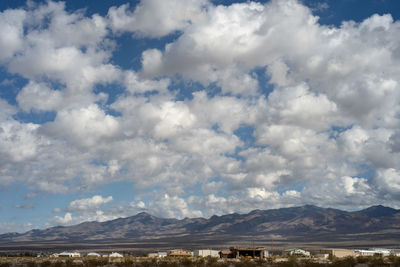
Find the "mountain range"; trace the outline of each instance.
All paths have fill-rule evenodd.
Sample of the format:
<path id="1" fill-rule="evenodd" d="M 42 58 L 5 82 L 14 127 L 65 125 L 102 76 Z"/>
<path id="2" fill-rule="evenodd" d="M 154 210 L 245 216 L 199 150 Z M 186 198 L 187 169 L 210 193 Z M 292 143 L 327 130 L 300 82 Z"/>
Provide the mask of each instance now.
<path id="1" fill-rule="evenodd" d="M 247 214 L 240 214 L 234 213 L 221 216 L 214 215 L 208 219 L 204 218 L 187 218 L 183 219 L 159 218 L 143 212 L 134 216 L 102 222 L 86 222 L 71 226 L 59 226 L 41 230 L 36 229 L 23 233 L 9 233 L 0 235 L 0 243 L 29 242 L 46 242 L 51 241 L 66 242 L 125 241 L 129 240 L 137 242 L 149 240 L 194 240 L 199 239 L 212 241 L 249 239 L 318 241 L 329 240 L 345 241 L 350 240 L 380 240 L 400 238 L 400 210 L 382 206 L 374 206 L 358 211 L 346 211 L 330 208 L 322 208 L 310 205 L 305 206 L 265 210 L 254 210 Z"/>

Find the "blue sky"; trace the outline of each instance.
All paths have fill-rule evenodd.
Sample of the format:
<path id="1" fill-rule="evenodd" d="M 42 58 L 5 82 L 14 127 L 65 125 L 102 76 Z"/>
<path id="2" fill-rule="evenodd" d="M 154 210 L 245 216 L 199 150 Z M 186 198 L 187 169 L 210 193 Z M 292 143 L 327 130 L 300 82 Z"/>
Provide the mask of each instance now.
<path id="1" fill-rule="evenodd" d="M 0 1 L 0 10 L 0 215 L 0 233 L 74 224 L 89 220 L 103 221 L 132 215 L 144 211 L 162 217 L 208 217 L 213 215 L 310 204 L 352 210 L 379 204 L 400 208 L 400 120 L 400 73 L 398 67 L 400 63 L 400 3 L 395 0 L 332 0 L 210 1 L 204 0 L 74 1 Z"/>

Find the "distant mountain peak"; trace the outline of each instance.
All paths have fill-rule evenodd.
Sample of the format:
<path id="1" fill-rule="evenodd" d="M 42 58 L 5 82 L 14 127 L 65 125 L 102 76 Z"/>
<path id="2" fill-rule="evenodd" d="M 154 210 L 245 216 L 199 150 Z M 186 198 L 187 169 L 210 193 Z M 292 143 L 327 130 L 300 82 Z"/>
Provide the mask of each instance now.
<path id="1" fill-rule="evenodd" d="M 392 208 L 381 205 L 376 205 L 362 210 L 359 212 L 368 216 L 378 217 L 389 216 L 398 213 L 400 213 L 400 211 Z"/>
<path id="2" fill-rule="evenodd" d="M 148 213 L 143 211 L 143 212 L 138 213 L 134 216 L 137 217 L 154 217 L 152 215 Z"/>

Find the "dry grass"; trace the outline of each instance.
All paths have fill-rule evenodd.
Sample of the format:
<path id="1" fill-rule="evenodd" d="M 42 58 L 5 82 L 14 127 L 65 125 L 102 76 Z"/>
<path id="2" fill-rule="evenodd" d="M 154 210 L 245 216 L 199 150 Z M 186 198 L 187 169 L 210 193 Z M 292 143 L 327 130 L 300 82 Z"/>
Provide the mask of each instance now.
<path id="1" fill-rule="evenodd" d="M 359 258 L 348 257 L 340 259 L 334 259 L 329 262 L 319 262 L 312 259 L 299 259 L 292 257 L 283 261 L 279 261 L 273 258 L 261 259 L 252 260 L 252 259 L 238 259 L 225 260 L 213 258 L 165 258 L 161 259 L 140 257 L 127 256 L 117 261 L 106 258 L 76 258 L 70 259 L 20 257 L 0 257 L 0 267 L 12 267 L 16 266 L 31 267 L 48 267 L 52 266 L 61 267 L 93 267 L 97 266 L 120 267 L 126 266 L 139 267 L 178 267 L 182 266 L 187 267 L 259 267 L 263 266 L 267 267 L 322 267 L 326 266 L 337 267 L 341 266 L 350 267 L 358 266 L 356 264 L 363 264 L 363 266 L 400 266 L 400 257 L 357 257 Z"/>

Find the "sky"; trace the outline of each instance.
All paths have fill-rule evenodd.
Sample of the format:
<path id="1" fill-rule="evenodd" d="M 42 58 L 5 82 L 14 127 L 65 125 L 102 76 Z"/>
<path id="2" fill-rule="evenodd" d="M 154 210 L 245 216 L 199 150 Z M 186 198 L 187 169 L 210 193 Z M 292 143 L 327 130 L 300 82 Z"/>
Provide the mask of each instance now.
<path id="1" fill-rule="evenodd" d="M 237 212 L 246 213 L 255 209 L 269 209 L 309 204 L 348 210 L 357 210 L 378 204 L 400 209 L 400 2 L 396 0 L 281 0 L 259 1 L 193 0 L 33 1 L 0 1 L 0 232 L 23 232 L 31 229 L 76 224 L 85 221 L 104 221 L 145 212 L 164 218 L 207 217 Z"/>

